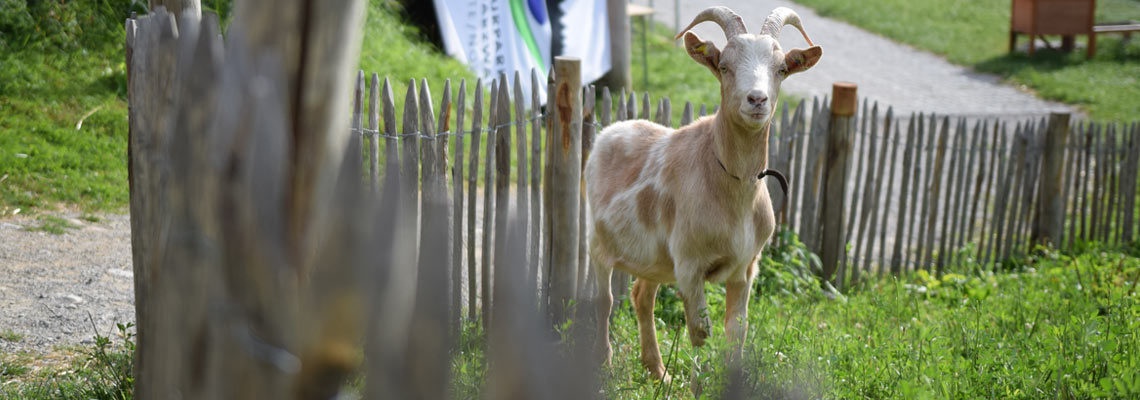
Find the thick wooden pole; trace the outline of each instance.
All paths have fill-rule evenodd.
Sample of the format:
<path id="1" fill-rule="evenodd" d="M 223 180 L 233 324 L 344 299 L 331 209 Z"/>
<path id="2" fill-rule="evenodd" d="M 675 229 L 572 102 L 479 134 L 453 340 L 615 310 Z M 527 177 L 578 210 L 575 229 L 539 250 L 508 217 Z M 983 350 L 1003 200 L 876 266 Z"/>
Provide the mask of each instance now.
<path id="1" fill-rule="evenodd" d="M 846 187 L 845 170 L 852 144 L 853 122 L 857 104 L 857 86 L 852 83 L 841 82 L 833 84 L 830 122 L 827 140 L 826 165 L 823 191 L 820 207 L 821 242 L 823 271 L 824 279 L 831 280 L 836 270 L 839 258 L 844 250 L 844 203 Z"/>
<path id="2" fill-rule="evenodd" d="M 550 305 L 555 324 L 559 324 L 570 317 L 567 305 L 577 292 L 576 283 L 578 264 L 578 223 L 581 159 L 581 128 L 582 124 L 580 59 L 567 57 L 555 57 L 555 83 L 550 102 L 557 113 L 547 140 L 547 166 L 549 178 L 544 194 L 550 207 L 547 211 L 548 233 L 546 240 L 550 247 L 548 264 L 551 272 L 551 292 Z"/>
<path id="3" fill-rule="evenodd" d="M 611 70 L 600 80 L 615 93 L 621 89 L 632 90 L 630 45 L 631 41 L 630 20 L 627 11 L 627 0 L 606 0 L 609 26 L 611 58 Z"/>
<path id="4" fill-rule="evenodd" d="M 1033 235 L 1034 244 L 1045 244 L 1056 247 L 1060 246 L 1060 239 L 1063 227 L 1065 212 L 1065 200 L 1061 194 L 1063 187 L 1064 150 L 1068 142 L 1070 114 L 1066 113 L 1051 113 L 1045 137 L 1043 159 L 1041 163 L 1041 179 L 1038 194 L 1038 206 L 1037 219 Z"/>

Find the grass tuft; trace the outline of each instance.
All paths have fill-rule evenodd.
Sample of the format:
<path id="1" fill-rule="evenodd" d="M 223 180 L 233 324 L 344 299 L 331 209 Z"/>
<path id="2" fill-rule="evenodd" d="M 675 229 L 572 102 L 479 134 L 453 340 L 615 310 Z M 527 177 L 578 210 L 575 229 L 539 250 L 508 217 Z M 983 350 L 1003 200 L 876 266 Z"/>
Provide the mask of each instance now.
<path id="1" fill-rule="evenodd" d="M 63 218 L 51 215 L 42 215 L 37 218 L 39 225 L 25 228 L 25 230 L 35 232 L 44 232 L 56 235 L 60 235 L 66 233 L 67 230 L 79 228 L 78 226 Z"/>

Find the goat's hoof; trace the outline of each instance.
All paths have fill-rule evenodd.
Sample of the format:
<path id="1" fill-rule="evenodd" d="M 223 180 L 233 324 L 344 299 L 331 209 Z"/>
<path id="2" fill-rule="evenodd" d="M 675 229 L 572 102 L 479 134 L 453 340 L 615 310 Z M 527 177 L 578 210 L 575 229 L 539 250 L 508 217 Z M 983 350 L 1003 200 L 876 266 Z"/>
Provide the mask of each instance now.
<path id="1" fill-rule="evenodd" d="M 699 347 L 703 346 L 706 340 L 709 335 L 708 330 L 702 329 L 690 329 L 689 334 L 690 339 L 692 347 Z"/>
<path id="2" fill-rule="evenodd" d="M 667 373 L 663 365 L 657 365 L 657 366 L 649 368 L 650 375 L 654 380 L 658 380 L 666 384 L 670 383 L 672 378 L 670 374 Z"/>

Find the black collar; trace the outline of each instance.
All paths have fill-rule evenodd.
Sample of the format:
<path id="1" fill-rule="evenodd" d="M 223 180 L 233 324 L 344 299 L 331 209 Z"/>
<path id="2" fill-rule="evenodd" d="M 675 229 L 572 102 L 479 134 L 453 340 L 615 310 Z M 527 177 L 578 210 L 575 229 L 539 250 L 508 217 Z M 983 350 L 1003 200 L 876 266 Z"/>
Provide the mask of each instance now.
<path id="1" fill-rule="evenodd" d="M 775 176 L 782 189 L 786 197 L 788 191 L 788 185 L 786 177 L 783 174 L 776 170 L 766 169 L 758 175 L 756 179 L 760 180 L 767 176 Z M 724 172 L 737 181 L 742 181 L 741 178 L 730 173 L 719 159 L 720 158 L 713 157 Z"/>

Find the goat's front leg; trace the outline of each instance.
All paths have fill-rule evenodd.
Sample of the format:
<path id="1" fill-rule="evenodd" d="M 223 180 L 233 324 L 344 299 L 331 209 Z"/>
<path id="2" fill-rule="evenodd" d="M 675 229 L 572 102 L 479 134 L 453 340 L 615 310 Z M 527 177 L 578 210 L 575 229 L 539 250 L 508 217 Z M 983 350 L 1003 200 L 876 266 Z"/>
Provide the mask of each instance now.
<path id="1" fill-rule="evenodd" d="M 643 365 L 655 379 L 669 380 L 662 360 L 656 335 L 654 312 L 655 300 L 659 287 L 659 283 L 638 278 L 634 283 L 632 292 L 633 302 L 639 328 L 639 335 L 641 351 L 641 361 Z"/>
<path id="2" fill-rule="evenodd" d="M 613 267 L 599 259 L 595 257 L 595 262 L 591 264 L 596 266 L 595 274 L 597 282 L 597 293 L 596 302 L 597 312 L 596 355 L 602 359 L 605 364 L 609 364 L 612 352 L 611 346 L 609 340 L 609 319 L 613 303 L 613 299 L 611 291 L 611 280 Z"/>
<path id="3" fill-rule="evenodd" d="M 678 290 L 683 302 L 684 306 L 687 327 L 691 344 L 695 347 L 702 347 L 709 334 L 711 323 L 708 314 L 708 309 L 704 289 L 704 276 L 702 266 L 694 265 L 685 265 L 679 264 L 680 268 L 676 271 Z"/>
<path id="4" fill-rule="evenodd" d="M 748 322 L 748 307 L 751 291 L 751 279 L 747 276 L 739 278 L 731 278 L 726 285 L 725 331 L 731 345 L 731 355 L 738 358 L 742 353 L 742 347 L 747 336 Z"/>

